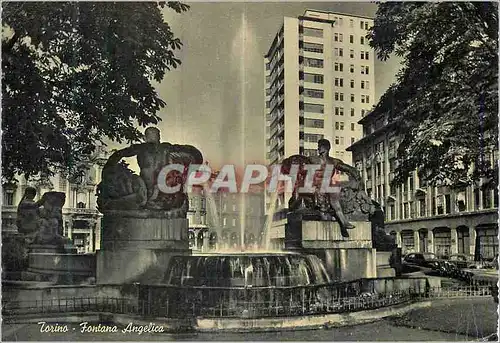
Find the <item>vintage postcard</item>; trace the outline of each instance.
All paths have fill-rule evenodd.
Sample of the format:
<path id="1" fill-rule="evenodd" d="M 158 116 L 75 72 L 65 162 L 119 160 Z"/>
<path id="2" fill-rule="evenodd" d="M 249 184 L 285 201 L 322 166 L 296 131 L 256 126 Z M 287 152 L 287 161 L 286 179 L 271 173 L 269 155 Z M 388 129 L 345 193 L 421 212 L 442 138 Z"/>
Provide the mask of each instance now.
<path id="1" fill-rule="evenodd" d="M 490 2 L 136 2 L 79 2 L 3 1 L 2 7 L 2 292 L 2 341 L 498 341 L 498 2 Z"/>

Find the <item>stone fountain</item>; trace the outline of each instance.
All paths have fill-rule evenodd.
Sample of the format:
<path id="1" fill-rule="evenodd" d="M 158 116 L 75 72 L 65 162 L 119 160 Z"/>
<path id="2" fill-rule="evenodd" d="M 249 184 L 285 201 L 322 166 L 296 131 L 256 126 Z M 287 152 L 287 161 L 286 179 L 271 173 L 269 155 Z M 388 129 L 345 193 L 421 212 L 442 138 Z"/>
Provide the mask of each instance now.
<path id="1" fill-rule="evenodd" d="M 176 145 L 160 141 L 160 131 L 152 127 L 145 130 L 145 142 L 128 147 L 112 154 L 103 169 L 102 181 L 98 187 L 98 210 L 103 213 L 101 250 L 97 253 L 97 276 L 96 280 L 98 284 L 118 284 L 138 282 L 151 284 L 161 282 L 166 267 L 173 255 L 190 255 L 188 239 L 188 222 L 186 218 L 188 207 L 188 199 L 183 189 L 184 177 L 180 172 L 172 171 L 166 177 L 166 183 L 170 186 L 181 185 L 180 190 L 171 194 L 159 192 L 157 180 L 160 169 L 169 164 L 181 164 L 187 167 L 191 164 L 203 164 L 203 157 L 199 150 L 189 145 Z M 121 160 L 122 158 L 136 156 L 140 171 L 139 175 L 132 172 Z"/>

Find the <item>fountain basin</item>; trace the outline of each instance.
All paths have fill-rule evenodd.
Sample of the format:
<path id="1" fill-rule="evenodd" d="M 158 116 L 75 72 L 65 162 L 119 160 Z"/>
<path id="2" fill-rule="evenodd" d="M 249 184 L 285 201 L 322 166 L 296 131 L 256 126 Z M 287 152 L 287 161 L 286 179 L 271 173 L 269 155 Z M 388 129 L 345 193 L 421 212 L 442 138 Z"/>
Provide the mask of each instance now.
<path id="1" fill-rule="evenodd" d="M 317 256 L 286 252 L 225 252 L 221 253 L 199 254 L 188 256 L 173 256 L 165 272 L 164 284 L 172 286 L 195 287 L 281 287 L 288 287 L 327 284 L 331 281 L 321 261 Z"/>

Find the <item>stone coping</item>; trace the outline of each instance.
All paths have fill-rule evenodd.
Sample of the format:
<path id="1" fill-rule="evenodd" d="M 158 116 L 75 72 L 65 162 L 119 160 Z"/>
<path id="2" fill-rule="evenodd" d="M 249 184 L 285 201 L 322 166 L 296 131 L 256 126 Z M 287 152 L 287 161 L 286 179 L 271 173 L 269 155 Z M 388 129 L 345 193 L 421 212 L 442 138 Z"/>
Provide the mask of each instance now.
<path id="1" fill-rule="evenodd" d="M 35 314 L 25 315 L 12 315 L 3 317 L 4 323 L 13 324 L 19 324 L 36 323 L 41 320 L 48 320 L 63 323 L 80 323 L 84 321 L 101 321 L 112 322 L 118 325 L 126 325 L 132 322 L 136 325 L 146 325 L 153 323 L 164 328 L 166 333 L 173 332 L 179 332 L 179 329 L 186 331 L 211 332 L 230 331 L 242 332 L 255 331 L 278 331 L 316 328 L 320 329 L 364 324 L 377 321 L 388 317 L 401 315 L 411 310 L 430 307 L 433 301 L 428 301 L 397 305 L 377 309 L 336 314 L 332 314 L 301 316 L 258 318 L 247 319 L 243 318 L 201 318 L 203 317 L 181 319 L 177 318 L 146 318 L 134 315 L 115 314 L 104 312 L 73 312 L 63 315 L 59 313 L 39 315 Z"/>
<path id="2" fill-rule="evenodd" d="M 177 209 L 169 210 L 159 210 L 142 209 L 138 210 L 107 210 L 102 212 L 104 217 L 108 218 L 113 217 L 124 217 L 131 218 L 144 219 L 157 218 L 170 219 L 174 220 L 183 219 L 187 220 L 186 216 L 187 212 L 186 210 Z"/>

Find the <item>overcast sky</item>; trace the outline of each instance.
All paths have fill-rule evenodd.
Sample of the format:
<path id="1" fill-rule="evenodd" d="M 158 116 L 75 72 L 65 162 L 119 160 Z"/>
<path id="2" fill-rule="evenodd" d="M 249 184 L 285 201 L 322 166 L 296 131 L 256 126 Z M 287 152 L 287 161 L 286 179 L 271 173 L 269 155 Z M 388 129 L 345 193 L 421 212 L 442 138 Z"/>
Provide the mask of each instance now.
<path id="1" fill-rule="evenodd" d="M 372 3 L 354 2 L 342 2 L 330 3 L 326 2 L 238 3 L 208 3 L 196 2 L 190 4 L 190 11 L 180 14 L 167 9 L 164 13 L 166 20 L 183 43 L 183 48 L 177 55 L 182 61 L 181 67 L 168 73 L 163 81 L 157 88 L 161 97 L 166 101 L 167 105 L 160 113 L 162 120 L 159 126 L 162 132 L 162 140 L 174 143 L 191 144 L 199 148 L 211 165 L 218 166 L 225 164 L 242 163 L 242 154 L 247 162 L 264 163 L 264 81 L 263 58 L 282 23 L 285 16 L 296 17 L 303 14 L 306 9 L 328 10 L 337 12 L 374 17 L 376 10 L 376 5 Z M 376 64 L 375 72 L 379 90 L 384 89 L 389 85 L 394 74 L 394 68 L 378 68 Z"/>

